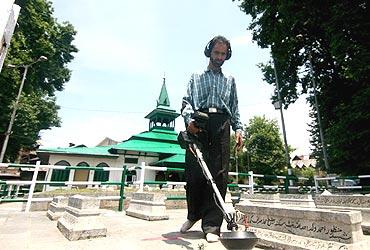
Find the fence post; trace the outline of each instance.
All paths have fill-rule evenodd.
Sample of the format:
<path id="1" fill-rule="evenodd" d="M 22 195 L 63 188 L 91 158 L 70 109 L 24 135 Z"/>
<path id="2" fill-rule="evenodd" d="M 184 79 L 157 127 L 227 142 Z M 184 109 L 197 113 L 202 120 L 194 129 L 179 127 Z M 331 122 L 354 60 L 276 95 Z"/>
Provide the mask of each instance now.
<path id="1" fill-rule="evenodd" d="M 7 196 L 10 197 L 11 197 L 11 193 L 13 190 L 13 184 L 9 184 L 11 185 L 8 185 L 8 191 Z"/>
<path id="2" fill-rule="evenodd" d="M 124 194 L 125 179 L 126 177 L 127 168 L 128 167 L 124 166 L 124 170 L 122 172 L 121 179 L 120 194 L 119 205 L 119 209 L 117 210 L 122 211 L 123 211 Z"/>
<path id="3" fill-rule="evenodd" d="M 318 193 L 319 193 L 319 190 L 317 177 L 315 174 L 314 178 L 315 192 Z"/>
<path id="4" fill-rule="evenodd" d="M 18 184 L 17 183 L 16 188 L 15 197 L 18 197 L 20 188 L 20 185 Z"/>
<path id="5" fill-rule="evenodd" d="M 139 192 L 143 192 L 144 185 L 145 171 L 145 162 L 141 162 L 141 166 L 140 179 L 140 183 Z"/>
<path id="6" fill-rule="evenodd" d="M 254 182 L 253 175 L 253 171 L 248 171 L 249 176 L 248 177 L 249 181 L 248 179 L 249 186 L 250 185 L 249 189 L 249 193 L 252 194 L 254 193 Z"/>
<path id="7" fill-rule="evenodd" d="M 49 168 L 46 168 L 46 172 L 44 180 L 49 181 L 51 181 L 51 173 L 53 170 Z M 47 190 L 47 186 L 49 185 L 43 185 L 43 187 L 42 192 L 48 191 Z M 50 175 L 50 180 L 49 178 Z"/>
<path id="8" fill-rule="evenodd" d="M 290 175 L 287 175 L 285 179 L 284 185 L 285 193 L 288 194 L 289 194 L 289 187 L 290 179 Z"/>
<path id="9" fill-rule="evenodd" d="M 28 197 L 27 203 L 26 205 L 25 212 L 29 212 L 33 195 L 36 184 L 38 173 L 40 165 L 40 161 L 37 161 L 36 163 L 36 167 L 35 167 L 33 176 L 32 181 L 29 192 Z"/>

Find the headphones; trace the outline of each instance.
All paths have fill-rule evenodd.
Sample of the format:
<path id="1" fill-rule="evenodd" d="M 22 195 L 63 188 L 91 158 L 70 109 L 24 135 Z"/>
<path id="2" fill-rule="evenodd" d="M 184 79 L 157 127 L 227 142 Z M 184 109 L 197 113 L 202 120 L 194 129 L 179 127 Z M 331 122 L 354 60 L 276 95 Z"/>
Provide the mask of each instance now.
<path id="1" fill-rule="evenodd" d="M 204 52 L 205 56 L 209 58 L 211 55 L 212 50 L 216 42 L 220 42 L 225 43 L 228 47 L 227 55 L 226 56 L 225 60 L 227 60 L 231 58 L 232 52 L 230 42 L 225 37 L 221 36 L 217 36 L 208 42 L 208 43 L 205 48 Z"/>

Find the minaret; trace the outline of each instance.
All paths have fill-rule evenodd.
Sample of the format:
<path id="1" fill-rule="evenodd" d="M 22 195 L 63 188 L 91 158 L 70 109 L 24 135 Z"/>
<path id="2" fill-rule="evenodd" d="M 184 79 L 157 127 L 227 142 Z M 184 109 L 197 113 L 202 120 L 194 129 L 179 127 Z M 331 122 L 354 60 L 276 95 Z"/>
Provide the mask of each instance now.
<path id="1" fill-rule="evenodd" d="M 164 76 L 163 78 L 163 82 L 160 94 L 158 99 L 156 108 L 147 115 L 144 117 L 150 120 L 149 123 L 149 130 L 151 130 L 155 128 L 159 129 L 174 130 L 175 126 L 175 120 L 180 114 L 170 107 L 170 103 L 168 95 L 166 88 L 165 80 L 166 80 Z"/>

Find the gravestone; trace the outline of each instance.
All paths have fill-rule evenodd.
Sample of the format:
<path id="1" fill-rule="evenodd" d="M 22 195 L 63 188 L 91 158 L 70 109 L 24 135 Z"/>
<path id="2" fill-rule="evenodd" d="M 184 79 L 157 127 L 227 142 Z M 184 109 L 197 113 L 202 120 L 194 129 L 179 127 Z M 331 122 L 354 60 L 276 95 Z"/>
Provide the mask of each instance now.
<path id="1" fill-rule="evenodd" d="M 165 194 L 159 193 L 140 192 L 132 193 L 132 197 L 128 208 L 126 211 L 126 215 L 142 219 L 151 221 L 160 220 L 166 220 L 169 218 L 166 212 L 165 200 L 166 198 Z"/>
<path id="2" fill-rule="evenodd" d="M 63 214 L 65 211 L 65 209 L 68 204 L 68 198 L 63 196 L 55 196 L 57 197 L 53 197 L 53 199 L 49 206 L 47 213 L 47 217 L 51 220 L 56 220 L 60 218 Z"/>
<path id="3" fill-rule="evenodd" d="M 247 215 L 248 222 L 252 227 L 259 239 L 258 245 L 271 248 L 294 249 L 366 249 L 366 241 L 362 232 L 361 225 L 362 218 L 360 212 L 356 211 L 335 211 L 323 209 L 296 207 L 271 207 L 263 205 L 250 204 L 246 206 L 242 205 L 235 205 L 238 210 Z"/>
<path id="4" fill-rule="evenodd" d="M 100 237 L 105 237 L 107 233 L 107 228 L 102 224 L 100 216 L 99 205 L 100 201 L 93 197 L 88 197 L 80 195 L 75 195 L 68 198 L 68 206 L 64 209 L 66 210 L 61 218 L 58 219 L 57 227 L 66 238 L 71 241 Z"/>
<path id="5" fill-rule="evenodd" d="M 280 194 L 280 201 L 282 205 L 292 206 L 305 207 L 310 207 L 315 208 L 316 206 L 311 194 Z"/>
<path id="6" fill-rule="evenodd" d="M 256 204 L 274 206 L 281 206 L 279 194 L 261 194 L 257 193 L 253 194 L 243 193 L 241 195 L 241 201 L 238 203 L 243 204 Z"/>
<path id="7" fill-rule="evenodd" d="M 225 199 L 225 203 L 233 204 L 231 203 L 233 203 L 232 198 L 232 196 L 230 192 L 226 192 Z"/>
<path id="8" fill-rule="evenodd" d="M 364 195 L 322 195 L 316 196 L 314 199 L 317 208 L 322 208 L 340 210 L 349 210 L 360 211 L 362 215 L 362 229 L 365 234 L 370 234 L 370 196 Z"/>

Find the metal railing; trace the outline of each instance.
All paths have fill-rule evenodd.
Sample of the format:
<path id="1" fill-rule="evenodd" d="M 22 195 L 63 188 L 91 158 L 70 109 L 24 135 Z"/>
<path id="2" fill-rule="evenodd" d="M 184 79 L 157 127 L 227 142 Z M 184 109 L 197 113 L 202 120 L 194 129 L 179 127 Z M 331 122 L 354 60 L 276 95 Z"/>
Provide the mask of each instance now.
<path id="1" fill-rule="evenodd" d="M 130 185 L 135 185 L 139 187 L 139 192 L 144 192 L 144 185 L 175 186 L 185 186 L 187 182 L 175 181 L 165 181 L 145 180 L 147 171 L 180 172 L 184 172 L 184 169 L 179 168 L 163 167 L 146 166 L 144 162 L 139 166 L 134 166 L 129 168 L 125 165 L 122 168 L 112 167 L 76 166 L 42 165 L 38 161 L 36 165 L 5 163 L 0 163 L 0 168 L 34 168 L 32 180 L 22 181 L 9 180 L 5 181 L 0 180 L 0 195 L 2 191 L 4 197 L 12 197 L 10 198 L 0 198 L 0 202 L 27 202 L 25 211 L 29 212 L 32 201 L 46 200 L 43 198 L 32 198 L 37 184 L 44 185 L 56 185 L 60 186 L 83 185 L 94 185 L 107 186 L 112 185 L 120 187 L 119 204 L 119 211 L 123 211 L 124 191 L 125 186 Z M 297 181 L 302 180 L 306 181 L 309 178 L 289 175 L 285 176 L 281 175 L 270 175 L 254 174 L 252 170 L 247 173 L 237 172 L 229 172 L 229 176 L 243 176 L 248 178 L 248 184 L 231 183 L 227 184 L 229 188 L 237 188 L 250 191 L 249 193 L 269 191 L 276 192 L 284 191 L 289 194 L 289 189 L 295 189 L 304 190 L 307 192 L 322 190 L 317 181 L 326 180 L 356 178 L 370 178 L 370 175 L 355 176 L 349 177 L 314 177 L 315 186 L 289 186 L 290 179 Z M 122 171 L 120 181 L 48 181 L 36 180 L 40 170 L 49 170 L 47 169 L 66 170 L 83 170 L 106 171 Z M 255 178 L 260 178 L 272 180 L 284 180 L 284 185 L 259 185 L 255 182 Z M 138 180 L 132 181 L 125 181 L 129 171 L 140 170 L 139 176 Z M 27 199 L 21 198 L 17 199 L 24 186 L 29 186 L 28 195 Z M 174 200 L 187 199 L 184 196 L 169 196 L 166 200 Z M 362 186 L 348 187 L 354 189 Z"/>
<path id="2" fill-rule="evenodd" d="M 320 193 L 318 192 L 323 189 L 336 190 L 349 190 L 364 191 L 368 191 L 370 190 L 370 186 L 368 186 L 358 185 L 353 182 L 354 183 L 347 184 L 345 183 L 349 180 L 358 180 L 363 179 L 370 178 L 370 175 L 359 175 L 357 176 L 332 176 L 322 177 L 314 176 L 314 180 L 315 188 L 316 193 Z M 319 182 L 321 181 L 326 181 L 325 185 L 320 187 Z M 334 180 L 338 180 L 338 184 L 337 185 L 333 185 L 333 181 L 336 181 Z M 330 181 L 330 185 L 329 183 L 328 181 Z"/>
<path id="3" fill-rule="evenodd" d="M 0 184 L 14 186 L 15 184 L 17 191 L 19 188 L 19 186 L 26 185 L 30 185 L 27 199 L 0 199 L 0 202 L 27 202 L 26 205 L 25 212 L 30 212 L 31 202 L 40 200 L 40 198 L 34 198 L 33 197 L 34 192 L 36 184 L 47 185 L 53 184 L 57 184 L 62 186 L 75 185 L 116 185 L 120 186 L 119 211 L 123 211 L 124 189 L 125 183 L 125 179 L 127 172 L 127 167 L 123 166 L 122 168 L 104 167 L 71 166 L 47 165 L 41 165 L 39 161 L 36 165 L 18 164 L 14 164 L 0 163 L 0 167 L 5 168 L 22 168 L 20 167 L 34 168 L 32 179 L 31 181 L 4 181 L 0 180 Z M 108 181 L 104 182 L 90 181 L 43 181 L 37 180 L 37 178 L 40 168 L 47 169 L 71 170 L 73 169 L 101 171 L 122 171 L 121 178 L 121 182 Z M 41 198 L 43 200 L 46 198 Z"/>

